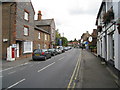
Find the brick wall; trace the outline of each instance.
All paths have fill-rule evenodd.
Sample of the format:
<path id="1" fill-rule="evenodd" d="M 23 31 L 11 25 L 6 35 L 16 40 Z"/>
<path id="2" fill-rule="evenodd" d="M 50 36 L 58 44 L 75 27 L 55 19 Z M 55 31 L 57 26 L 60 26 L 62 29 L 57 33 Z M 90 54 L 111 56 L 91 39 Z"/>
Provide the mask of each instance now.
<path id="1" fill-rule="evenodd" d="M 44 49 L 44 45 L 46 44 L 46 48 L 49 48 L 50 43 L 50 39 L 45 40 L 45 33 L 47 36 L 47 38 L 50 38 L 50 35 L 46 33 L 39 30 L 36 30 L 35 28 L 34 32 L 34 36 L 35 34 L 34 39 L 34 46 L 33 44 L 34 48 L 34 49 L 38 49 L 38 44 L 40 44 L 40 48 L 43 49 Z M 40 32 L 40 39 L 38 39 L 38 35 Z"/>
<path id="2" fill-rule="evenodd" d="M 2 3 L 2 38 L 4 39 L 8 39 L 8 41 L 6 42 L 2 42 L 2 47 L 3 45 L 2 50 L 2 58 L 5 59 L 6 59 L 7 51 L 7 47 L 11 45 L 13 43 L 15 43 L 15 12 L 16 6 L 15 8 L 16 4 L 14 3 Z"/>

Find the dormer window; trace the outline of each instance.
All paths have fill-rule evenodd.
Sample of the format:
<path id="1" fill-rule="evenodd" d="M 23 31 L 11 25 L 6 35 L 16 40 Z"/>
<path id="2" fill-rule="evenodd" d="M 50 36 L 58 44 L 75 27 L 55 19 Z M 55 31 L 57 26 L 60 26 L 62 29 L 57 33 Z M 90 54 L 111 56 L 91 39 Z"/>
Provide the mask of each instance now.
<path id="1" fill-rule="evenodd" d="M 29 19 L 29 12 L 25 10 L 24 11 L 24 19 L 28 21 Z"/>

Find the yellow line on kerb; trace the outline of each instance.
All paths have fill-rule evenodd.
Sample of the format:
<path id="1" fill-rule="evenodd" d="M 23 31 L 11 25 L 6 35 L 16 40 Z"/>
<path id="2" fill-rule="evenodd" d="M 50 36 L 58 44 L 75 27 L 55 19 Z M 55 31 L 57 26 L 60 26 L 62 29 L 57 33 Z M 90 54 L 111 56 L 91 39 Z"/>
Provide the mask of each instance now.
<path id="1" fill-rule="evenodd" d="M 80 62 L 79 57 L 80 59 L 80 54 L 77 61 L 77 63 L 74 70 L 69 83 L 67 89 L 68 90 L 71 88 L 71 85 L 73 81 L 74 75 L 76 80 L 77 79 L 77 75 L 75 76 L 76 69 L 77 71 L 76 75 L 77 74 L 78 74 L 77 66 L 79 69 Z M 75 87 L 75 82 L 73 86 L 72 88 Z"/>

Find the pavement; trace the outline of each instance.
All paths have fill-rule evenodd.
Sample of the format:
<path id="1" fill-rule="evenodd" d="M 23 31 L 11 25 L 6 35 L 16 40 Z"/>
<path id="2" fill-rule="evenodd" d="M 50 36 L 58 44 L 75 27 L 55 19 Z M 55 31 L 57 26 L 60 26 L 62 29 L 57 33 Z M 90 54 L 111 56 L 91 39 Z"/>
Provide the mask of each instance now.
<path id="1" fill-rule="evenodd" d="M 105 63 L 106 62 L 101 61 L 101 59 L 99 58 L 94 54 L 88 51 L 84 50 L 82 50 L 82 55 L 80 67 L 79 74 L 78 80 L 79 79 L 77 86 L 75 87 L 78 88 L 115 88 L 119 89 L 120 88 L 116 82 L 117 80 L 118 82 L 118 77 L 113 73 L 112 72 L 109 68 Z"/>
<path id="2" fill-rule="evenodd" d="M 2 60 L 2 70 L 12 67 L 20 65 L 20 64 L 24 64 L 32 60 L 32 57 L 28 58 L 12 61 Z"/>

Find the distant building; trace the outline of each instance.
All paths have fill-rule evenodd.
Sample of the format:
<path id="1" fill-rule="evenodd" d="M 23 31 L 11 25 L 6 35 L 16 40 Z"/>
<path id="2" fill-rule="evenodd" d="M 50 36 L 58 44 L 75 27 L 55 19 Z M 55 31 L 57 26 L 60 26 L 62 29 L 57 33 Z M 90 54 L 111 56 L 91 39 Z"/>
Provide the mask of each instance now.
<path id="1" fill-rule="evenodd" d="M 14 58 L 18 59 L 31 57 L 33 49 L 34 32 L 34 13 L 35 15 L 34 9 L 31 2 L 2 2 L 2 47 L 3 45 L 2 50 L 2 59 L 7 59 L 7 55 L 8 56 L 12 54 L 12 58 Z M 7 49 L 8 47 L 12 47 L 12 53 L 7 54 Z"/>
<path id="2" fill-rule="evenodd" d="M 38 18 L 36 21 L 35 19 L 35 23 L 36 27 L 39 27 L 45 30 L 50 33 L 50 42 L 51 40 L 50 44 L 50 48 L 53 48 L 55 44 L 55 31 L 56 33 L 55 28 L 55 23 L 54 19 L 42 19 L 42 15 L 40 10 L 38 13 Z"/>
<path id="3" fill-rule="evenodd" d="M 89 42 L 88 39 L 90 35 L 88 31 L 85 31 L 87 32 L 82 34 L 80 42 L 81 42 L 81 47 L 83 47 L 87 49 L 90 48 L 88 46 Z"/>
<path id="4" fill-rule="evenodd" d="M 107 0 L 103 0 L 103 2 L 101 4 L 99 11 L 97 15 L 97 18 L 96 23 L 98 32 L 97 45 L 97 55 L 104 59 L 107 63 L 113 66 L 117 69 L 120 70 L 120 32 L 119 34 L 120 30 L 120 2 L 119 0 L 115 2 L 114 2 L 111 0 L 108 2 Z"/>
<path id="5" fill-rule="evenodd" d="M 97 30 L 95 29 L 93 29 L 93 31 L 91 35 L 90 36 L 92 41 L 87 40 L 89 41 L 89 47 L 93 53 L 94 52 L 97 53 Z"/>

